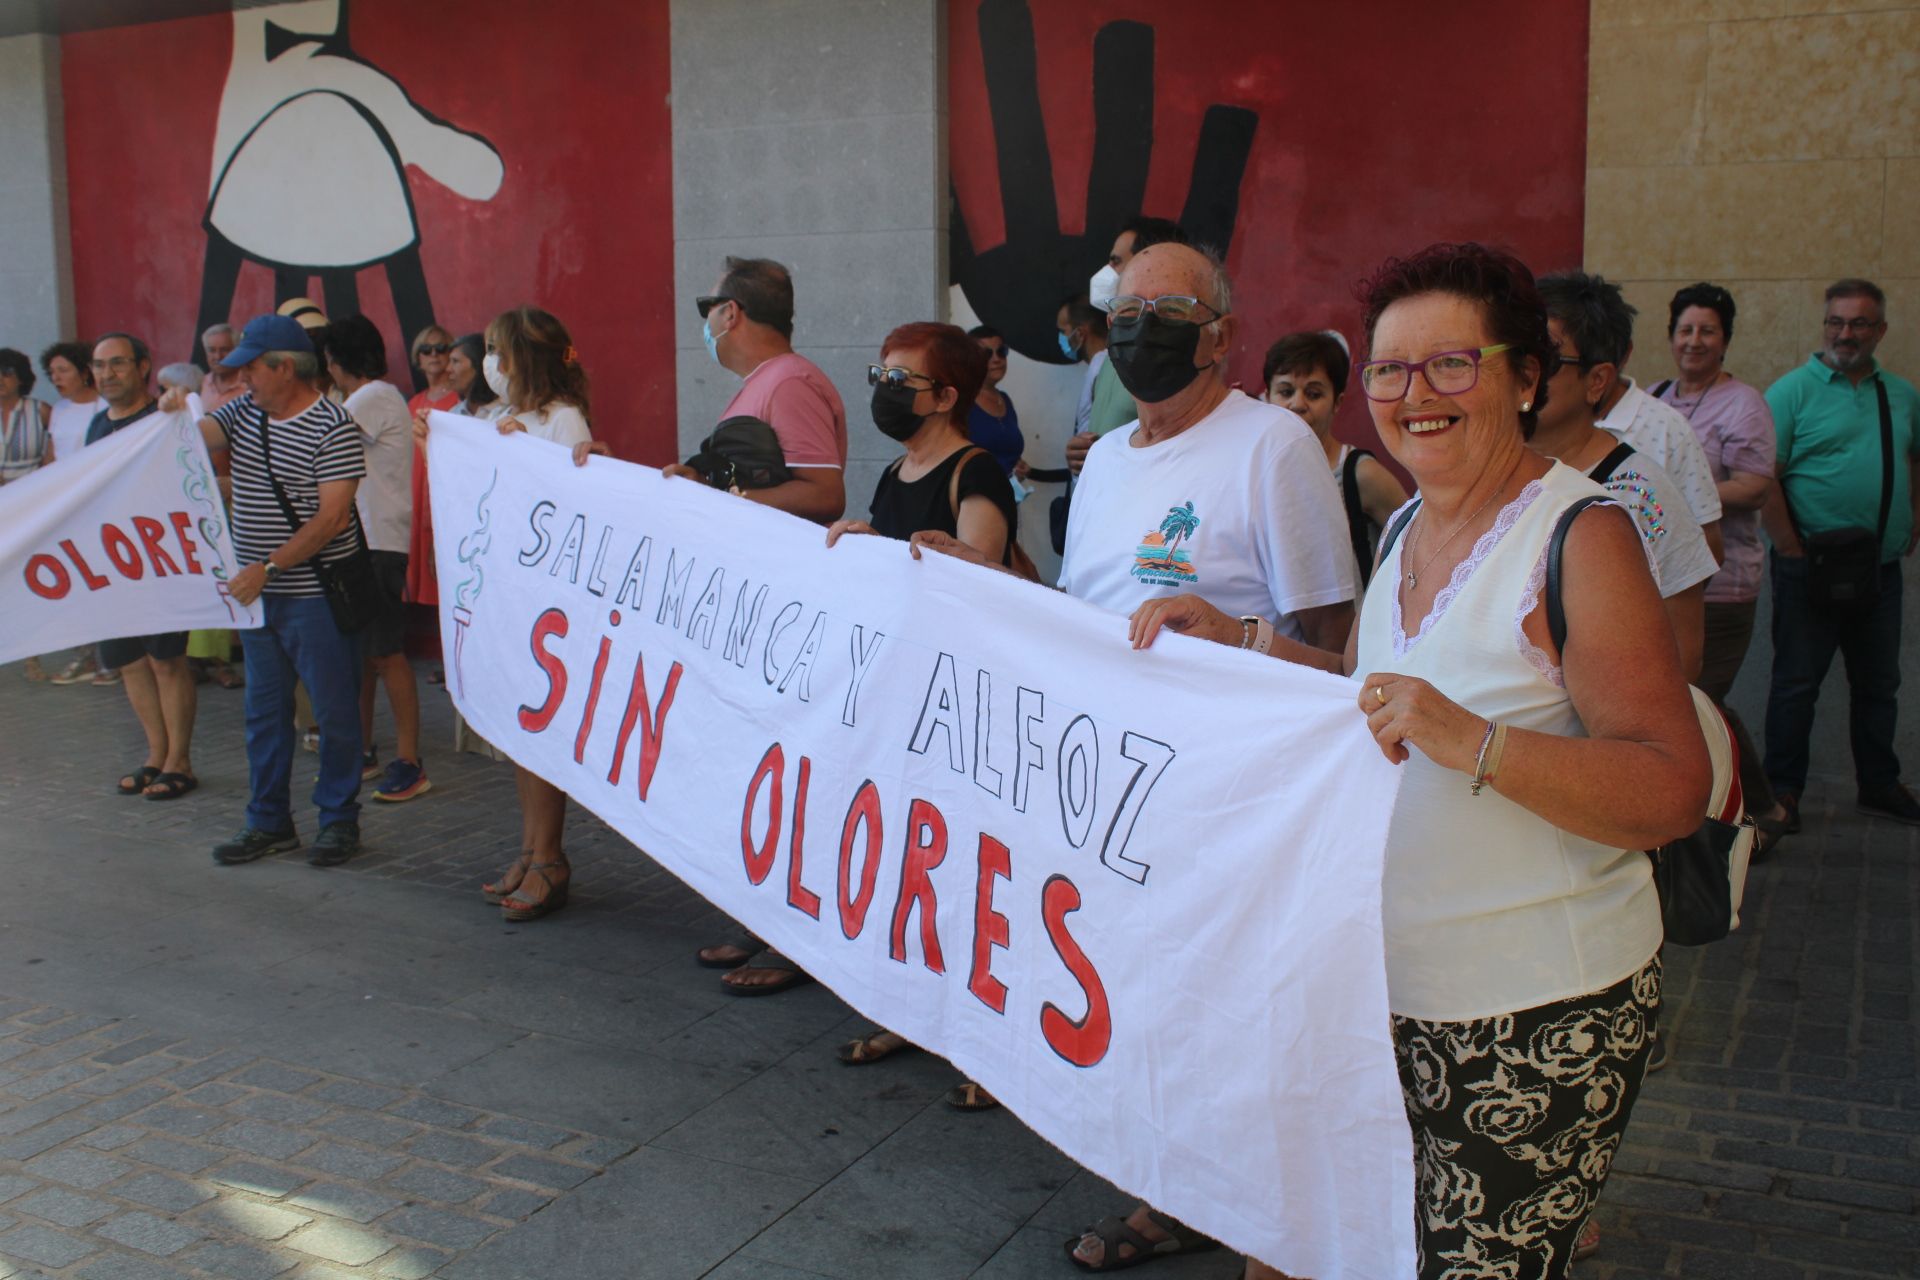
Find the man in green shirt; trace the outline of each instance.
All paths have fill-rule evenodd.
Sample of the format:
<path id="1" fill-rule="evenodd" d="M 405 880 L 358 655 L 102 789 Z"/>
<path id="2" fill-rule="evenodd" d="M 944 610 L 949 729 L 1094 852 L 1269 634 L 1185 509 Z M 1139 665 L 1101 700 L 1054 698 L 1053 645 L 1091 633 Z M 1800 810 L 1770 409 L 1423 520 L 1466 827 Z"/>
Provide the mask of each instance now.
<path id="1" fill-rule="evenodd" d="M 1844 278 L 1826 289 L 1823 349 L 1769 387 L 1766 396 L 1776 427 L 1778 481 L 1762 513 L 1772 544 L 1774 658 L 1766 728 L 1766 770 L 1789 815 L 1787 830 L 1799 830 L 1798 800 L 1806 782 L 1810 733 L 1818 694 L 1836 649 L 1843 655 L 1850 689 L 1850 732 L 1861 811 L 1920 826 L 1920 804 L 1902 783 L 1893 743 L 1897 713 L 1902 605 L 1901 559 L 1913 551 L 1920 520 L 1915 504 L 1920 495 L 1920 398 L 1911 382 L 1883 370 L 1872 355 L 1886 331 L 1884 292 L 1870 281 Z M 1812 602 L 1803 537 L 1843 530 L 1879 530 L 1878 598 L 1858 606 L 1840 607 Z M 1882 516 L 1883 486 L 1890 465 L 1893 495 Z M 1891 459 L 1883 451 L 1882 413 L 1891 429 Z"/>

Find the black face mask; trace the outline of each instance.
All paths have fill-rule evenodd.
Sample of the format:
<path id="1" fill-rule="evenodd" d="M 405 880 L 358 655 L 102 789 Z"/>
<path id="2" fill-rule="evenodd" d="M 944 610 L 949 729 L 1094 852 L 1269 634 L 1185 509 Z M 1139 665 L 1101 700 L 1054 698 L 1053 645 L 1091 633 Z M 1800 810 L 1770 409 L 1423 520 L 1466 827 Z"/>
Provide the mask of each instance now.
<path id="1" fill-rule="evenodd" d="M 1202 326 L 1191 324 L 1172 324 L 1149 312 L 1138 320 L 1114 323 L 1110 328 L 1108 353 L 1120 382 L 1136 402 L 1159 403 L 1185 390 L 1209 366 L 1197 367 L 1193 364 Z"/>
<path id="2" fill-rule="evenodd" d="M 871 400 L 871 413 L 874 424 L 884 434 L 895 441 L 905 441 L 918 431 L 928 415 L 919 415 L 914 412 L 913 406 L 918 393 L 914 388 L 894 385 L 884 380 L 874 385 Z"/>

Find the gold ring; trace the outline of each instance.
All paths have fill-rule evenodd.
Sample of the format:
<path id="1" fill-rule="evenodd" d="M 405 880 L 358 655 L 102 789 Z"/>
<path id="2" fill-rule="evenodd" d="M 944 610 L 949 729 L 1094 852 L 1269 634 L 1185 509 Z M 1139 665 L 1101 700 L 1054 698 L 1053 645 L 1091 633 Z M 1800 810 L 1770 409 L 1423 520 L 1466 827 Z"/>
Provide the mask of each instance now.
<path id="1" fill-rule="evenodd" d="M 1382 687 L 1376 686 L 1374 690 L 1375 695 L 1380 704 L 1384 706 L 1387 703 L 1388 699 Z"/>

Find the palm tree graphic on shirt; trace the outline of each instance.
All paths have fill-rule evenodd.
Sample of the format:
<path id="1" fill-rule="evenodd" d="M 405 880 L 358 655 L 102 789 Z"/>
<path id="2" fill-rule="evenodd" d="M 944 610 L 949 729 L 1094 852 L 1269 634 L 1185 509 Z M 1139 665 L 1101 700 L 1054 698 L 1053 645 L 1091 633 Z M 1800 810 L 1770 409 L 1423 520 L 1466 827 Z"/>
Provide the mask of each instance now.
<path id="1" fill-rule="evenodd" d="M 1170 508 L 1154 533 L 1148 535 L 1136 554 L 1136 575 L 1145 570 L 1187 578 L 1193 577 L 1195 572 L 1189 556 L 1179 550 L 1181 543 L 1195 532 L 1200 522 L 1192 499 Z"/>

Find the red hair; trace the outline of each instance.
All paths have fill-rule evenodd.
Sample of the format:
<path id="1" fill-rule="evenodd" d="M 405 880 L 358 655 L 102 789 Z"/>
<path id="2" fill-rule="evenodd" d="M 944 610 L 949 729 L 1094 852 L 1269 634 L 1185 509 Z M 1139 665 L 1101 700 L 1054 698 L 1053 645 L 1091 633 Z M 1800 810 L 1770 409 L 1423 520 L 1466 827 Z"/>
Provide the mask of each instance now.
<path id="1" fill-rule="evenodd" d="M 886 352 L 914 350 L 924 352 L 926 367 L 922 372 L 956 391 L 957 399 L 949 413 L 952 420 L 962 428 L 986 376 L 989 358 L 978 342 L 957 326 L 935 322 L 913 322 L 898 327 L 888 334 L 881 348 L 883 359 Z"/>

